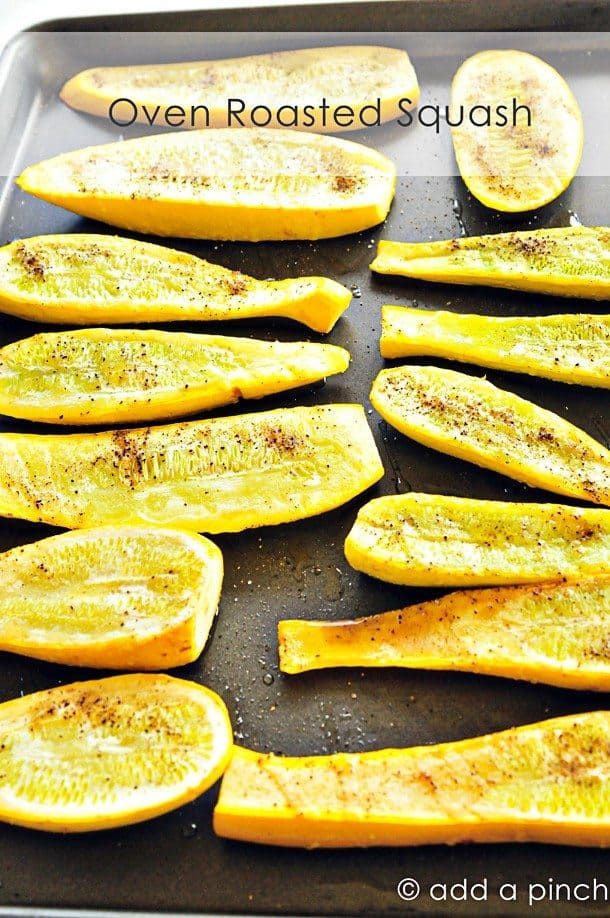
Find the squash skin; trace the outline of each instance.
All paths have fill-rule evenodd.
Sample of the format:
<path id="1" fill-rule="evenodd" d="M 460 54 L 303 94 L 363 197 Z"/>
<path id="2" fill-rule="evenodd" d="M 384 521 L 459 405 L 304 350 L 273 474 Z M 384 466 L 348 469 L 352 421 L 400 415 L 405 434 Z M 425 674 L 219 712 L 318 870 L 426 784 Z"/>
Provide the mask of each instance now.
<path id="1" fill-rule="evenodd" d="M 238 131 L 231 129 L 212 129 L 147 136 L 112 144 L 86 148 L 29 166 L 16 182 L 26 192 L 78 214 L 138 233 L 198 239 L 248 241 L 319 239 L 359 232 L 385 220 L 395 192 L 396 168 L 385 156 L 363 145 L 329 136 L 284 130 L 243 128 Z M 161 172 L 157 167 L 160 161 L 166 164 Z M 263 161 L 267 171 L 257 171 Z"/>
<path id="2" fill-rule="evenodd" d="M 453 78 L 451 94 L 452 121 L 456 122 L 455 111 L 461 105 L 468 109 L 486 99 L 504 103 L 512 114 L 513 100 L 530 108 L 530 126 L 524 109 L 516 118 L 516 124 L 502 127 L 478 127 L 465 123 L 451 128 L 454 150 L 460 173 L 470 192 L 485 206 L 503 212 L 522 212 L 536 209 L 554 200 L 569 186 L 580 164 L 583 146 L 583 120 L 578 104 L 566 82 L 555 69 L 536 56 L 518 50 L 488 50 L 472 55 L 460 67 Z"/>
<path id="3" fill-rule="evenodd" d="M 232 732 L 227 710 L 221 698 L 205 686 L 164 675 L 139 673 L 66 685 L 17 698 L 0 705 L 0 759 L 5 777 L 0 792 L 0 820 L 36 830 L 66 833 L 108 829 L 133 824 L 161 815 L 195 799 L 215 782 L 225 770 L 232 751 Z"/>
<path id="4" fill-rule="evenodd" d="M 407 53 L 399 49 L 371 46 L 337 46 L 284 51 L 229 59 L 146 66 L 100 67 L 80 72 L 66 82 L 59 95 L 70 107 L 102 117 L 109 117 L 109 107 L 116 98 L 127 97 L 138 104 L 138 123 L 148 123 L 141 106 L 146 105 L 149 112 L 156 112 L 157 123 L 162 123 L 169 104 L 180 102 L 185 109 L 201 103 L 201 85 L 206 87 L 205 103 L 209 111 L 209 122 L 202 110 L 195 113 L 194 124 L 188 119 L 183 127 L 218 128 L 230 127 L 227 116 L 227 96 L 243 96 L 249 87 L 256 86 L 256 103 L 262 102 L 271 109 L 288 104 L 315 105 L 313 125 L 298 125 L 296 129 L 325 132 L 358 130 L 360 123 L 344 127 L 333 120 L 337 106 L 350 105 L 357 112 L 380 97 L 380 122 L 400 117 L 403 112 L 398 103 L 405 96 L 415 105 L 420 98 L 417 79 Z M 321 99 L 330 97 L 329 117 L 325 125 L 317 109 Z M 341 84 L 349 89 L 337 97 L 337 71 L 341 73 Z M 240 117 L 245 126 L 254 127 L 247 110 Z M 274 116 L 268 126 L 285 128 Z M 222 88 L 214 97 L 215 83 Z M 373 99 L 371 85 L 376 87 Z"/>
<path id="5" fill-rule="evenodd" d="M 361 405 L 326 405 L 309 408 L 282 409 L 164 426 L 63 435 L 0 434 L 0 515 L 46 522 L 71 529 L 128 522 L 181 527 L 200 532 L 237 532 L 246 528 L 290 522 L 337 508 L 382 478 L 384 470 Z"/>
<path id="6" fill-rule="evenodd" d="M 224 776 L 214 815 L 214 829 L 221 837 L 266 844 L 310 848 L 426 845 L 471 842 L 535 842 L 605 847 L 610 845 L 610 814 L 603 788 L 610 737 L 610 711 L 598 711 L 553 719 L 475 738 L 436 745 L 321 756 L 287 757 L 258 753 L 237 746 Z"/>
<path id="7" fill-rule="evenodd" d="M 58 424 L 112 424 L 163 419 L 187 415 L 237 402 L 241 398 L 257 398 L 312 383 L 346 370 L 349 364 L 349 353 L 343 349 L 328 344 L 268 342 L 242 338 L 135 330 L 86 329 L 72 332 L 41 334 L 9 344 L 0 350 L 0 412 L 8 416 Z"/>
<path id="8" fill-rule="evenodd" d="M 540 583 L 565 578 L 570 580 L 610 573 L 610 510 L 595 508 L 582 508 L 556 504 L 515 503 L 415 493 L 373 499 L 361 509 L 345 543 L 345 556 L 352 567 L 371 576 L 400 585 L 438 587 L 497 586 Z"/>
<path id="9" fill-rule="evenodd" d="M 603 300 L 610 300 L 610 228 L 575 226 L 512 232 L 419 243 L 407 243 L 382 240 L 370 268 L 377 273 L 415 278 L 433 282 L 467 285 L 480 285 L 569 297 Z"/>
<path id="10" fill-rule="evenodd" d="M 606 505 L 610 505 L 610 451 L 570 422 L 508 391 L 497 388 L 485 379 L 431 366 L 402 366 L 380 372 L 373 384 L 370 397 L 373 405 L 383 418 L 402 433 L 429 447 L 508 476 L 532 487 L 539 487 L 564 495 Z"/>
<path id="11" fill-rule="evenodd" d="M 159 670 L 185 665 L 199 658 L 218 610 L 223 574 L 223 559 L 220 549 L 204 536 L 158 527 L 120 526 L 62 533 L 0 554 L 0 649 L 64 665 L 130 670 Z"/>
<path id="12" fill-rule="evenodd" d="M 274 281 L 262 281 L 198 258 L 188 253 L 142 241 L 101 234 L 56 234 L 22 239 L 0 248 L 0 311 L 36 322 L 83 325 L 186 321 L 232 320 L 265 317 L 287 318 L 301 323 L 320 333 L 328 333 L 349 305 L 353 294 L 331 278 L 307 277 Z M 103 276 L 107 282 L 100 291 L 100 280 Z M 60 281 L 51 289 L 56 275 Z"/>
<path id="13" fill-rule="evenodd" d="M 280 670 L 292 674 L 332 667 L 402 667 L 412 669 L 469 672 L 544 683 L 565 688 L 592 691 L 610 691 L 610 660 L 605 641 L 610 615 L 610 574 L 573 581 L 558 581 L 538 585 L 455 592 L 434 600 L 405 608 L 352 620 L 336 621 L 282 620 L 278 625 Z"/>
<path id="14" fill-rule="evenodd" d="M 558 315 L 530 317 L 494 317 L 425 310 L 390 305 L 382 307 L 382 333 L 380 341 L 381 356 L 388 358 L 418 356 L 437 357 L 546 378 L 565 383 L 610 388 L 610 316 L 588 314 Z"/>

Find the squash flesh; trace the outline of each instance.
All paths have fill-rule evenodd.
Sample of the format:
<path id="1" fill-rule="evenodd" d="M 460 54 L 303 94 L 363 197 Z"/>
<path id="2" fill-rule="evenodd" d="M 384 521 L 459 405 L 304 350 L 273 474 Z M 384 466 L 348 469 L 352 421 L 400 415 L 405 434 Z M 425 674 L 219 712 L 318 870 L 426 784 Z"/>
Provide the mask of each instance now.
<path id="1" fill-rule="evenodd" d="M 225 705 L 217 695 L 201 685 L 163 675 L 137 674 L 71 684 L 8 701 L 0 706 L 0 765 L 3 777 L 0 793 L 0 819 L 13 824 L 54 832 L 77 832 L 104 829 L 135 823 L 165 813 L 196 798 L 222 775 L 232 750 L 232 731 Z"/>
<path id="2" fill-rule="evenodd" d="M 28 167 L 17 180 L 22 190 L 81 215 L 134 231 L 152 235 L 244 241 L 319 239 L 357 232 L 380 223 L 387 215 L 395 190 L 396 169 L 386 157 L 363 145 L 325 135 L 282 130 L 244 129 L 212 129 L 147 136 L 67 153 Z"/>
<path id="3" fill-rule="evenodd" d="M 67 665 L 123 669 L 164 669 L 191 663 L 201 654 L 218 608 L 223 574 L 222 552 L 204 537 L 171 528 L 120 526 L 65 533 L 0 554 L 0 649 Z"/>
<path id="4" fill-rule="evenodd" d="M 470 56 L 454 75 L 451 94 L 452 120 L 456 124 L 460 105 L 468 112 L 476 105 L 507 106 L 509 124 L 502 126 L 475 126 L 465 121 L 451 129 L 454 150 L 461 176 L 471 193 L 486 206 L 503 212 L 522 212 L 538 208 L 552 201 L 567 188 L 576 173 L 581 160 L 583 144 L 583 122 L 578 104 L 566 82 L 555 69 L 536 56 L 516 50 L 489 50 Z M 515 123 L 513 119 L 513 104 L 529 107 L 529 113 L 515 110 Z"/>
<path id="5" fill-rule="evenodd" d="M 146 242 L 100 234 L 59 234 L 23 239 L 0 248 L 0 310 L 33 321 L 62 324 L 113 324 L 131 322 L 201 321 L 271 317 L 290 318 L 322 333 L 329 332 L 350 303 L 351 292 L 331 279 L 320 277 L 262 281 L 183 252 Z"/>
<path id="6" fill-rule="evenodd" d="M 62 100 L 73 108 L 103 117 L 109 117 L 109 108 L 116 99 L 129 97 L 137 106 L 137 122 L 148 123 L 143 106 L 162 124 L 168 108 L 178 103 L 189 113 L 183 127 L 230 127 L 227 110 L 227 99 L 237 97 L 245 101 L 247 108 L 239 117 L 243 125 L 252 127 L 251 109 L 263 102 L 274 113 L 269 127 L 287 127 L 288 111 L 278 121 L 277 109 L 287 105 L 298 106 L 300 115 L 296 128 L 315 131 L 353 130 L 363 125 L 359 122 L 343 127 L 340 119 L 334 120 L 334 113 L 339 106 L 348 105 L 358 114 L 364 106 L 379 102 L 380 121 L 384 122 L 399 117 L 403 113 L 398 103 L 401 98 L 409 98 L 414 106 L 420 97 L 417 77 L 406 52 L 398 49 L 372 46 L 339 46 L 285 51 L 220 60 L 198 61 L 173 64 L 100 67 L 78 73 L 65 84 L 61 92 Z M 133 106 L 126 106 L 122 116 L 120 106 L 115 106 L 114 115 L 117 120 L 130 120 L 133 116 Z M 318 109 L 323 98 L 329 103 L 329 113 L 325 122 Z M 312 124 L 304 117 L 303 106 L 314 107 Z M 201 109 L 203 85 L 205 89 L 205 103 L 208 113 Z M 190 118 L 190 106 L 200 107 Z"/>
<path id="7" fill-rule="evenodd" d="M 483 285 L 563 296 L 605 300 L 610 298 L 610 230 L 606 227 L 574 226 L 494 234 L 421 243 L 380 241 L 377 256 L 369 267 L 378 273 L 409 277 L 435 282 L 469 285 Z"/>
<path id="8" fill-rule="evenodd" d="M 349 354 L 344 349 L 325 344 L 269 342 L 240 338 L 154 331 L 85 329 L 74 332 L 40 334 L 11 344 L 0 350 L 0 412 L 13 417 L 63 424 L 118 423 L 169 418 L 223 406 L 245 398 L 256 398 L 312 383 L 348 368 Z"/>
<path id="9" fill-rule="evenodd" d="M 429 356 L 462 361 L 496 369 L 529 374 L 567 383 L 610 388 L 610 316 L 583 314 L 528 317 L 494 317 L 423 310 L 397 306 L 384 306 L 382 312 L 381 355 L 387 358 Z"/>
<path id="10" fill-rule="evenodd" d="M 214 829 L 220 836 L 246 841 L 306 848 L 482 842 L 532 841 L 595 846 L 610 846 L 610 804 L 608 788 L 608 744 L 610 740 L 610 712 L 600 711 L 557 718 L 472 739 L 436 745 L 309 757 L 287 757 L 259 753 L 237 747 L 224 775 L 214 817 Z"/>
<path id="11" fill-rule="evenodd" d="M 515 503 L 413 493 L 373 499 L 361 509 L 345 543 L 345 555 L 351 567 L 388 582 L 412 586 L 436 586 L 440 587 L 530 584 L 565 578 L 571 579 L 610 573 L 610 511 L 597 508 L 581 508 L 555 504 Z"/>
<path id="12" fill-rule="evenodd" d="M 309 408 L 285 409 L 156 427 L 65 435 L 0 434 L 0 514 L 76 528 L 127 522 L 177 526 L 202 532 L 231 532 L 253 527 L 294 521 L 336 508 L 369 487 L 383 476 L 383 467 L 361 405 L 328 405 Z"/>
<path id="13" fill-rule="evenodd" d="M 610 575 L 569 582 L 562 581 L 537 585 L 457 592 L 432 601 L 398 610 L 346 621 L 282 620 L 278 625 L 280 668 L 283 672 L 296 673 L 331 667 L 397 667 L 470 672 L 545 683 L 571 689 L 606 691 L 610 690 L 610 649 L 607 638 L 610 627 Z"/>
<path id="14" fill-rule="evenodd" d="M 379 372 L 371 391 L 371 402 L 383 418 L 404 434 L 429 447 L 508 476 L 531 486 L 545 488 L 560 494 L 606 505 L 610 504 L 610 451 L 570 422 L 510 392 L 497 388 L 484 379 L 435 367 L 403 366 Z"/>

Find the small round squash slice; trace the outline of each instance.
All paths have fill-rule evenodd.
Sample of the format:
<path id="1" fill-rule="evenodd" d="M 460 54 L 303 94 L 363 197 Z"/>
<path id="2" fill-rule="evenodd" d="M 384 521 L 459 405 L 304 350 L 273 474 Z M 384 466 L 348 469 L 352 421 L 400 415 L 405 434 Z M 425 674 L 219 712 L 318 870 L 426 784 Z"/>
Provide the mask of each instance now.
<path id="1" fill-rule="evenodd" d="M 214 692 L 198 684 L 164 675 L 134 674 L 61 686 L 0 704 L 0 820 L 36 829 L 60 832 L 80 832 L 128 825 L 165 813 L 195 799 L 219 778 L 228 764 L 232 748 L 232 730 L 225 704 Z"/>
<path id="2" fill-rule="evenodd" d="M 579 106 L 568 85 L 555 69 L 536 56 L 518 50 L 487 50 L 467 58 L 456 73 L 452 84 L 451 111 L 452 136 L 457 163 L 463 180 L 473 195 L 486 206 L 503 212 L 521 212 L 536 209 L 552 201 L 568 187 L 580 164 L 583 142 L 583 123 Z M 490 109 L 489 121 L 484 110 L 488 105 Z M 500 105 L 505 108 L 498 115 Z"/>

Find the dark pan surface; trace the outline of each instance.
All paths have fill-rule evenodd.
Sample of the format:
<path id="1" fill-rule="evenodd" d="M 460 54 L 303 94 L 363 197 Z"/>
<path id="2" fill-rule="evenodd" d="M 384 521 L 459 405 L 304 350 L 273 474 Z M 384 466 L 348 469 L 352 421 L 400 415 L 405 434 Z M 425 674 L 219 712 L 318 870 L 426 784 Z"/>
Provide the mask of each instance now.
<path id="1" fill-rule="evenodd" d="M 225 555 L 226 573 L 220 616 L 202 660 L 177 674 L 210 684 L 227 701 L 238 741 L 258 749 L 293 754 L 369 749 L 453 740 L 553 716 L 607 706 L 610 698 L 503 680 L 455 674 L 396 671 L 336 670 L 289 678 L 278 675 L 276 625 L 281 616 L 343 618 L 397 607 L 434 595 L 431 591 L 394 588 L 352 572 L 343 557 L 342 543 L 359 507 L 371 497 L 410 489 L 505 500 L 550 500 L 557 499 L 416 445 L 388 428 L 367 404 L 371 381 L 382 365 L 378 350 L 380 306 L 387 302 L 507 315 L 550 313 L 579 309 L 602 312 L 605 305 L 479 289 L 455 288 L 373 278 L 367 267 L 379 238 L 439 239 L 460 233 L 454 200 L 459 201 L 468 235 L 517 227 L 567 225 L 573 212 L 587 225 L 609 222 L 610 179 L 579 178 L 561 198 L 530 218 L 502 219 L 473 202 L 458 178 L 402 178 L 387 225 L 356 236 L 310 244 L 210 244 L 167 239 L 167 243 L 262 277 L 317 273 L 330 275 L 357 289 L 353 304 L 327 340 L 351 350 L 351 370 L 322 387 L 244 405 L 237 410 L 338 401 L 363 401 L 387 469 L 384 481 L 361 498 L 319 519 L 216 538 Z M 226 842 L 215 838 L 210 825 L 216 789 L 191 805 L 147 824 L 95 835 L 58 837 L 0 825 L 0 905 L 181 911 L 306 914 L 526 914 L 525 890 L 529 881 L 587 882 L 610 875 L 610 855 L 604 852 L 534 845 L 321 852 L 282 850 Z M 65 77 L 114 53 L 146 59 L 136 32 L 114 43 L 100 37 L 98 45 L 80 44 L 80 59 L 62 57 L 62 46 L 41 35 L 26 35 L 8 51 L 0 94 L 8 148 L 20 141 L 16 168 L 52 153 L 105 139 L 102 122 L 64 109 L 55 94 Z M 489 371 L 488 378 L 575 421 L 607 445 L 610 435 L 608 393 Z M 106 231 L 102 226 L 33 199 L 7 183 L 0 213 L 0 243 L 33 234 L 68 231 Z M 4 654 L 0 665 L 0 701 L 93 674 Z M 607 70 L 608 46 L 591 56 L 565 36 L 549 54 L 578 89 L 580 68 Z M 184 330 L 215 331 L 268 338 L 321 340 L 296 326 L 263 321 L 257 325 L 184 324 Z M 426 892 L 431 883 L 455 881 L 490 882 L 487 903 L 435 903 Z M 460 54 L 434 59 L 412 52 L 422 84 L 447 85 Z M 51 534 L 51 528 L 8 520 L 0 526 L 0 550 Z M 0 316 L 0 344 L 40 331 L 40 326 Z M 543 915 L 594 913 L 595 906 L 547 902 L 530 911 Z M 401 877 L 416 877 L 424 891 L 417 903 L 402 903 L 395 890 Z M 519 901 L 502 904 L 496 892 L 502 882 L 518 883 Z M 41 116 L 25 125 L 18 112 L 37 95 Z M 2 430 L 36 430 L 35 426 L 3 419 Z M 218 41 L 216 54 L 223 57 L 226 46 Z M 155 37 L 163 56 L 162 34 Z"/>

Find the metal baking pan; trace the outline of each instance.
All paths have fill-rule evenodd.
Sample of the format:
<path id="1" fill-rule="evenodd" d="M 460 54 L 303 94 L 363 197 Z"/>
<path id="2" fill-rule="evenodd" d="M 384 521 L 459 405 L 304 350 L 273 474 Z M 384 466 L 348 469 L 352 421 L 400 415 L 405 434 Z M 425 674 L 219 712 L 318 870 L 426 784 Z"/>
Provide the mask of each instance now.
<path id="1" fill-rule="evenodd" d="M 179 673 L 217 689 L 228 704 L 238 741 L 257 749 L 296 754 L 369 749 L 457 739 L 557 715 L 608 706 L 609 698 L 498 679 L 430 672 L 335 670 L 287 678 L 277 673 L 276 623 L 280 617 L 341 617 L 395 608 L 437 593 L 391 587 L 353 572 L 345 562 L 341 545 L 360 505 L 373 496 L 411 489 L 496 499 L 548 500 L 550 494 L 527 489 L 500 476 L 425 449 L 390 430 L 372 410 L 369 417 L 387 471 L 382 483 L 360 498 L 318 519 L 216 538 L 225 555 L 226 573 L 220 616 L 203 658 Z M 608 853 L 550 846 L 506 845 L 305 852 L 226 842 L 211 833 L 215 788 L 189 806 L 140 826 L 81 836 L 56 836 L 0 825 L 0 905 L 12 913 L 23 907 L 215 913 L 378 915 L 409 914 L 610 914 L 610 906 L 546 901 L 529 910 L 521 895 L 528 883 L 554 880 L 572 884 L 608 877 Z M 376 38 L 399 46 L 399 29 L 558 27 L 599 31 L 590 42 L 577 33 L 519 35 L 521 45 L 535 47 L 560 68 L 580 96 L 599 79 L 607 79 L 610 44 L 608 5 L 588 2 L 529 3 L 423 2 L 387 3 L 163 15 L 55 22 L 16 38 L 0 61 L 0 109 L 6 177 L 0 196 L 0 243 L 32 234 L 108 229 L 22 194 L 11 178 L 26 164 L 60 151 L 112 138 L 109 124 L 66 109 L 56 96 L 62 81 L 82 67 L 108 62 L 198 57 L 212 43 L 215 56 L 303 44 L 299 37 L 276 34 L 227 35 L 223 30 L 336 29 L 346 32 L 357 23 L 386 34 Z M 567 223 L 574 212 L 588 225 L 609 222 L 610 179 L 582 176 L 563 196 L 533 216 L 502 219 L 472 200 L 457 177 L 402 177 L 387 224 L 360 235 L 315 243 L 210 244 L 169 239 L 167 243 L 262 277 L 325 273 L 356 289 L 353 304 L 327 340 L 349 348 L 354 360 L 348 373 L 318 388 L 267 399 L 265 407 L 338 401 L 367 401 L 370 382 L 383 364 L 378 354 L 380 307 L 385 302 L 497 314 L 532 314 L 571 310 L 574 304 L 556 298 L 374 278 L 367 267 L 379 238 L 437 239 L 459 234 L 456 200 L 468 234 Z M 608 393 L 491 371 L 488 378 L 573 420 L 607 444 L 610 434 Z M 447 88 L 457 61 L 484 39 L 461 35 L 451 39 L 422 35 L 406 41 L 422 83 L 433 94 Z M 90 675 L 84 672 L 4 654 L 0 666 L 0 700 Z M 427 891 L 432 883 L 480 882 L 488 878 L 487 902 L 434 902 Z M 288 323 L 232 324 L 228 333 L 294 340 L 312 335 Z M 44 536 L 52 529 L 15 520 L 0 524 L 0 550 Z M 3 316 L 0 320 L 1 344 L 41 331 L 40 326 Z M 395 888 L 402 877 L 415 877 L 423 890 L 416 902 L 402 902 Z M 496 891 L 502 882 L 519 884 L 518 902 L 501 902 Z M 36 426 L 2 419 L 1 429 L 36 430 Z M 186 330 L 221 331 L 221 324 L 189 325 Z M 604 311 L 604 304 L 580 302 L 582 309 Z M 67 55 L 66 32 L 76 32 L 70 51 Z M 326 43 L 323 35 L 311 34 L 308 41 Z M 264 407 L 245 403 L 238 411 Z"/>

